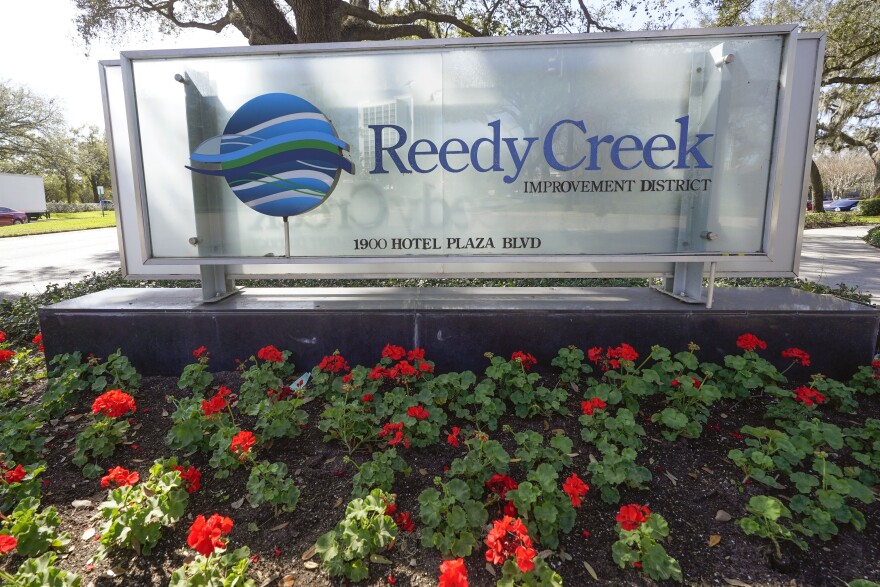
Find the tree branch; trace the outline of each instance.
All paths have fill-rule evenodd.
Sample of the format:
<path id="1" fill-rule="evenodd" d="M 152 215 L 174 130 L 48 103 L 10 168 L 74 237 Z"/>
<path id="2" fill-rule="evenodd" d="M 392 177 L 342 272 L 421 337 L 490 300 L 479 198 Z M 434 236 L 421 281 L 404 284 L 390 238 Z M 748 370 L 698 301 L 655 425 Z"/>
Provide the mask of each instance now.
<path id="1" fill-rule="evenodd" d="M 601 25 L 591 14 L 583 0 L 578 0 L 579 6 L 587 24 L 587 28 L 586 32 L 591 32 L 591 28 L 595 26 L 599 30 L 605 32 L 615 32 L 619 30 L 615 27 Z"/>
<path id="2" fill-rule="evenodd" d="M 434 13 L 426 10 L 418 10 L 401 14 L 383 15 L 368 9 L 338 0 L 341 10 L 345 15 L 378 25 L 404 25 L 413 24 L 420 20 L 425 20 L 430 22 L 451 24 L 464 32 L 474 36 L 487 36 L 484 32 L 480 31 L 456 17 L 451 15 Z"/>
<path id="3" fill-rule="evenodd" d="M 408 24 L 389 27 L 382 27 L 370 26 L 362 24 L 349 24 L 344 27 L 343 32 L 343 41 L 391 40 L 403 37 L 416 37 L 424 39 L 430 39 L 435 38 L 434 34 L 424 25 L 414 24 Z"/>

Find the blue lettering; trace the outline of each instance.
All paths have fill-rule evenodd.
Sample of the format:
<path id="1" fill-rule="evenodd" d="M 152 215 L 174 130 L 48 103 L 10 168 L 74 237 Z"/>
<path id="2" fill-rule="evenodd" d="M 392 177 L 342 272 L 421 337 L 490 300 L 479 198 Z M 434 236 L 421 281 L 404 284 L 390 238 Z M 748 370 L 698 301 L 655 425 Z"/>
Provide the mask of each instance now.
<path id="1" fill-rule="evenodd" d="M 623 151 L 625 152 L 642 151 L 643 145 L 640 139 L 633 135 L 623 135 L 616 140 L 612 146 L 611 151 L 611 160 L 615 167 L 624 170 L 631 170 L 636 168 L 643 162 L 640 160 L 633 165 L 629 166 L 624 165 L 620 158 L 620 152 Z M 633 147 L 623 147 L 623 140 L 630 139 L 633 143 Z"/>
<path id="2" fill-rule="evenodd" d="M 680 141 L 678 145 L 678 160 L 675 169 L 690 168 L 687 164 L 687 156 L 689 155 L 693 157 L 697 163 L 696 168 L 711 168 L 712 166 L 705 159 L 699 150 L 699 145 L 705 140 L 713 136 L 712 134 L 696 134 L 697 142 L 687 149 L 689 116 L 685 116 L 675 120 L 680 126 Z"/>
<path id="3" fill-rule="evenodd" d="M 374 169 L 369 173 L 374 174 L 380 174 L 389 173 L 383 166 L 383 151 L 387 151 L 391 159 L 397 168 L 401 173 L 411 173 L 412 171 L 406 168 L 396 150 L 402 146 L 407 140 L 407 134 L 404 128 L 396 125 L 368 125 L 374 131 L 375 159 Z M 398 134 L 398 140 L 393 146 L 385 147 L 383 141 L 383 132 L 386 128 L 395 130 Z"/>
<path id="4" fill-rule="evenodd" d="M 526 144 L 525 149 L 521 157 L 520 157 L 515 144 L 518 139 L 512 138 L 504 138 L 503 141 L 507 146 L 516 169 L 515 176 L 508 175 L 503 178 L 504 182 L 509 184 L 515 181 L 518 177 L 523 168 L 525 161 L 532 146 L 538 139 L 538 137 L 525 137 Z"/>
<path id="5" fill-rule="evenodd" d="M 570 124 L 576 127 L 586 134 L 586 128 L 583 121 L 576 121 L 568 119 L 561 120 L 552 126 L 544 140 L 543 151 L 545 159 L 549 165 L 555 169 L 563 171 L 570 171 L 582 165 L 587 156 L 582 157 L 578 162 L 572 165 L 566 165 L 558 161 L 553 150 L 553 143 L 555 134 L 558 128 L 564 124 Z"/>
<path id="6" fill-rule="evenodd" d="M 455 168 L 451 166 L 448 160 L 448 155 L 460 155 L 469 153 L 468 145 L 461 139 L 452 138 L 443 143 L 440 149 L 439 156 L 440 165 L 446 170 L 453 173 L 458 173 L 469 167 L 469 164 L 465 163 L 463 167 Z M 457 143 L 459 147 L 459 150 L 451 150 L 450 147 L 452 143 Z"/>
<path id="7" fill-rule="evenodd" d="M 591 146 L 590 157 L 590 164 L 583 169 L 590 170 L 599 170 L 601 169 L 598 164 L 598 159 L 599 145 L 602 143 L 613 143 L 614 138 L 611 134 L 600 138 L 597 134 L 588 138 L 587 141 Z"/>
<path id="8" fill-rule="evenodd" d="M 425 139 L 421 139 L 414 142 L 411 147 L 408 154 L 408 160 L 414 171 L 421 173 L 427 173 L 432 171 L 437 168 L 437 163 L 427 169 L 420 168 L 416 161 L 416 156 L 423 155 L 435 155 L 438 153 L 437 146 L 429 140 Z M 418 151 L 419 145 L 424 144 L 428 145 L 428 151 Z"/>
<path id="9" fill-rule="evenodd" d="M 476 140 L 471 147 L 471 161 L 475 169 L 480 172 L 497 171 L 503 171 L 500 165 L 500 120 L 496 120 L 487 125 L 493 129 L 493 134 L 492 138 L 488 138 L 484 137 Z M 479 162 L 479 147 L 485 143 L 492 144 L 492 165 L 489 167 L 482 167 Z"/>
<path id="10" fill-rule="evenodd" d="M 655 162 L 653 156 L 653 151 L 666 151 L 675 149 L 675 145 L 674 140 L 669 135 L 659 134 L 652 137 L 645 143 L 644 152 L 644 159 L 646 164 L 653 169 L 665 169 L 673 165 L 674 159 L 665 165 L 660 165 Z M 655 147 L 654 144 L 657 139 L 663 139 L 667 142 L 665 147 Z"/>

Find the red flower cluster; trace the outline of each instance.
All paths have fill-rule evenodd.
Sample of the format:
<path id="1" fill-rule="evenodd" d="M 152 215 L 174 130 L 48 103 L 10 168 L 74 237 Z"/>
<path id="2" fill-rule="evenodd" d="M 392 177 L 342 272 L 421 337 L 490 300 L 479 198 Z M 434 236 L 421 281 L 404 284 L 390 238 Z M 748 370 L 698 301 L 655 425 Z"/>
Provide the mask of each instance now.
<path id="1" fill-rule="evenodd" d="M 384 438 L 387 436 L 392 436 L 388 441 L 389 446 L 395 445 L 402 442 L 405 448 L 410 448 L 410 440 L 407 436 L 405 439 L 403 432 L 403 425 L 402 421 L 397 423 L 386 423 L 378 434 L 379 438 Z"/>
<path id="2" fill-rule="evenodd" d="M 764 341 L 749 333 L 745 333 L 737 338 L 736 345 L 740 348 L 746 351 L 753 351 L 757 348 L 766 349 L 768 345 Z"/>
<path id="3" fill-rule="evenodd" d="M 0 349 L 0 364 L 10 361 L 11 358 L 15 356 L 15 354 L 13 351 L 6 349 Z"/>
<path id="4" fill-rule="evenodd" d="M 525 371 L 529 371 L 531 367 L 537 364 L 537 361 L 534 356 L 529 353 L 525 353 L 522 351 L 515 351 L 511 357 L 511 361 L 519 361 Z"/>
<path id="5" fill-rule="evenodd" d="M 460 427 L 452 427 L 452 431 L 447 437 L 447 442 L 451 445 L 455 447 L 459 447 L 459 442 L 458 435 L 461 431 Z"/>
<path id="6" fill-rule="evenodd" d="M 404 358 L 407 354 L 405 348 L 396 345 L 386 344 L 382 351 L 381 356 L 384 358 L 388 358 L 394 361 L 398 361 Z"/>
<path id="7" fill-rule="evenodd" d="M 318 367 L 318 370 L 329 373 L 338 373 L 342 371 L 349 371 L 350 367 L 342 355 L 338 354 L 338 350 L 337 353 L 323 358 Z"/>
<path id="8" fill-rule="evenodd" d="M 101 478 L 101 487 L 106 488 L 112 483 L 116 485 L 116 487 L 131 486 L 135 484 L 139 481 L 139 474 L 136 472 L 130 471 L 119 466 L 113 468 L 108 470 L 108 475 Z"/>
<path id="9" fill-rule="evenodd" d="M 177 471 L 184 482 L 186 482 L 186 488 L 189 494 L 191 494 L 200 489 L 200 484 L 201 474 L 199 470 L 192 466 L 187 467 L 179 466 L 174 466 L 173 469 Z"/>
<path id="10" fill-rule="evenodd" d="M 404 347 L 388 344 L 382 350 L 382 357 L 399 362 L 389 369 L 381 365 L 374 367 L 368 375 L 369 379 L 378 380 L 385 378 L 397 379 L 415 378 L 425 373 L 434 373 L 434 366 L 430 363 L 423 360 L 425 353 L 424 349 L 417 348 L 407 351 Z"/>
<path id="11" fill-rule="evenodd" d="M 466 567 L 463 559 L 458 558 L 454 560 L 443 561 L 440 566 L 441 575 L 439 579 L 438 587 L 469 587 Z"/>
<path id="12" fill-rule="evenodd" d="M 2 343 L 6 341 L 6 334 L 4 331 L 0 331 L 0 343 Z"/>
<path id="13" fill-rule="evenodd" d="M 809 407 L 811 407 L 817 404 L 825 403 L 828 398 L 821 393 L 805 386 L 799 388 L 794 390 L 795 399 Z"/>
<path id="14" fill-rule="evenodd" d="M 534 559 L 537 553 L 528 534 L 527 528 L 520 519 L 506 516 L 502 519 L 495 521 L 486 541 L 487 550 L 485 556 L 487 561 L 497 565 L 502 564 L 508 559 L 515 558 L 518 567 L 523 573 L 534 569 Z"/>
<path id="15" fill-rule="evenodd" d="M 872 369 L 873 373 L 873 379 L 880 382 L 880 360 L 873 360 L 871 364 Z"/>
<path id="16" fill-rule="evenodd" d="M 18 483 L 22 481 L 25 477 L 27 473 L 23 468 L 21 464 L 18 464 L 15 468 L 7 470 L 4 476 L 4 479 L 7 484 Z"/>
<path id="17" fill-rule="evenodd" d="M 130 412 L 136 412 L 136 407 L 134 398 L 130 395 L 119 390 L 111 390 L 97 397 L 92 406 L 92 412 L 95 414 L 103 414 L 112 418 L 116 418 Z"/>
<path id="18" fill-rule="evenodd" d="M 216 394 L 208 400 L 203 400 L 202 402 L 201 409 L 205 417 L 210 417 L 220 412 L 226 408 L 228 404 L 225 398 L 231 394 L 231 390 L 221 385 L 218 389 Z"/>
<path id="19" fill-rule="evenodd" d="M 489 492 L 497 495 L 500 499 L 505 500 L 506 498 L 506 493 L 511 490 L 515 490 L 518 488 L 518 484 L 509 476 L 498 474 L 493 474 L 489 481 L 485 482 L 485 485 Z"/>
<path id="20" fill-rule="evenodd" d="M 11 551 L 16 548 L 17 544 L 17 540 L 14 536 L 2 534 L 0 534 L 0 553 L 5 554 Z"/>
<path id="21" fill-rule="evenodd" d="M 782 351 L 782 358 L 790 358 L 800 362 L 801 366 L 810 366 L 810 355 L 804 351 L 800 349 L 792 347 L 794 348 L 789 348 Z"/>
<path id="22" fill-rule="evenodd" d="M 623 360 L 633 362 L 638 359 L 639 355 L 632 346 L 626 343 L 622 343 L 617 347 L 608 347 L 606 351 L 601 347 L 594 347 L 588 350 L 588 359 L 601 367 L 603 371 L 607 371 L 610 367 L 616 369 L 620 368 L 620 361 Z"/>
<path id="23" fill-rule="evenodd" d="M 187 544 L 206 557 L 214 553 L 215 549 L 225 549 L 227 542 L 223 537 L 229 533 L 233 527 L 233 522 L 230 518 L 221 516 L 218 514 L 214 514 L 206 521 L 204 515 L 199 515 L 191 526 L 189 535 L 187 540 Z"/>
<path id="24" fill-rule="evenodd" d="M 577 508 L 579 508 L 582 502 L 582 497 L 586 495 L 590 487 L 578 477 L 576 473 L 572 473 L 570 477 L 563 483 L 563 490 L 571 499 L 572 505 Z"/>
<path id="25" fill-rule="evenodd" d="M 604 410 L 607 406 L 606 402 L 598 398 L 593 398 L 587 401 L 583 401 L 581 404 L 581 407 L 583 414 L 592 416 L 595 410 Z"/>
<path id="26" fill-rule="evenodd" d="M 361 399 L 362 403 L 367 403 L 374 400 L 374 395 L 372 394 L 364 394 Z"/>
<path id="27" fill-rule="evenodd" d="M 400 529 L 410 533 L 416 528 L 412 520 L 409 512 L 397 512 L 397 504 L 393 502 L 389 503 L 386 502 L 385 514 L 393 519 L 395 523 Z"/>
<path id="28" fill-rule="evenodd" d="M 207 358 L 208 352 L 206 346 L 202 346 L 192 351 L 192 356 L 197 359 L 200 359 L 204 357 Z"/>
<path id="29" fill-rule="evenodd" d="M 272 345 L 270 345 L 260 349 L 257 354 L 257 358 L 261 360 L 272 362 L 280 363 L 284 362 L 284 358 L 282 352 Z"/>
<path id="30" fill-rule="evenodd" d="M 628 531 L 637 529 L 643 523 L 647 521 L 650 516 L 650 510 L 645 506 L 634 504 L 629 504 L 621 507 L 619 512 L 616 517 L 616 521 L 620 524 L 621 528 Z"/>
<path id="31" fill-rule="evenodd" d="M 691 377 L 694 389 L 700 389 L 702 382 L 697 378 Z M 681 387 L 681 382 L 677 379 L 673 379 L 670 383 L 671 387 L 676 388 Z"/>
<path id="32" fill-rule="evenodd" d="M 423 407 L 418 405 L 410 407 L 407 411 L 407 415 L 415 418 L 420 421 L 428 419 L 430 415 L 428 411 Z"/>
<path id="33" fill-rule="evenodd" d="M 38 333 L 32 340 L 32 343 L 37 346 L 38 350 L 41 352 L 45 351 L 44 350 L 42 333 Z"/>
<path id="34" fill-rule="evenodd" d="M 243 460 L 246 454 L 250 452 L 256 441 L 253 433 L 249 431 L 239 431 L 232 439 L 230 449 L 234 454 L 238 454 L 240 460 Z"/>

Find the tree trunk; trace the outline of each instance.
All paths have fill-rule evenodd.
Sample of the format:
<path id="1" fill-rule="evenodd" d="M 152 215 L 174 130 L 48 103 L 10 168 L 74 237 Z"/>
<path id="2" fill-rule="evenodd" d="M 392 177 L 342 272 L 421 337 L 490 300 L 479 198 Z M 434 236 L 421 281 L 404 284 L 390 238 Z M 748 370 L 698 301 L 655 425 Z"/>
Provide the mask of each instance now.
<path id="1" fill-rule="evenodd" d="M 869 151 L 875 170 L 873 181 L 873 192 L 870 198 L 880 198 L 880 149 L 874 149 Z"/>
<path id="2" fill-rule="evenodd" d="M 293 11 L 296 22 L 299 43 L 338 42 L 342 40 L 343 13 L 339 9 L 338 3 L 334 0 L 287 0 Z"/>
<path id="3" fill-rule="evenodd" d="M 65 175 L 64 178 L 65 184 L 65 188 L 67 203 L 72 204 L 73 202 L 72 186 L 69 175 Z"/>
<path id="4" fill-rule="evenodd" d="M 821 213 L 825 212 L 823 204 L 825 190 L 823 184 L 821 174 L 818 167 L 814 161 L 811 161 L 810 180 L 812 191 L 812 206 L 813 212 Z"/>

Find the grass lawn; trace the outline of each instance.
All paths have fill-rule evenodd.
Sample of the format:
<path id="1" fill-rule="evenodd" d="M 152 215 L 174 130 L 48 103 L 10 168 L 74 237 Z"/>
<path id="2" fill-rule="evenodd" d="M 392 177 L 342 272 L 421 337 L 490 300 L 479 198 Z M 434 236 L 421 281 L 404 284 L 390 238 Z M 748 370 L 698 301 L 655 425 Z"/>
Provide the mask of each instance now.
<path id="1" fill-rule="evenodd" d="M 25 224 L 0 227 L 0 238 L 81 230 L 99 228 L 112 227 L 116 225 L 115 211 L 106 211 L 102 217 L 100 210 L 92 212 L 66 213 L 55 213 L 48 219 L 42 219 Z"/>
<path id="2" fill-rule="evenodd" d="M 805 225 L 805 229 L 816 228 L 827 228 L 839 226 L 862 225 L 873 225 L 880 224 L 880 216 L 863 216 L 856 212 L 832 212 L 818 213 L 808 212 L 806 216 Z"/>

